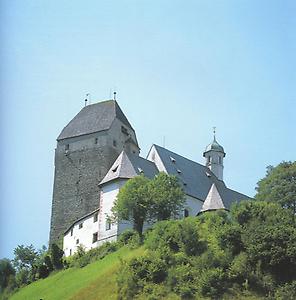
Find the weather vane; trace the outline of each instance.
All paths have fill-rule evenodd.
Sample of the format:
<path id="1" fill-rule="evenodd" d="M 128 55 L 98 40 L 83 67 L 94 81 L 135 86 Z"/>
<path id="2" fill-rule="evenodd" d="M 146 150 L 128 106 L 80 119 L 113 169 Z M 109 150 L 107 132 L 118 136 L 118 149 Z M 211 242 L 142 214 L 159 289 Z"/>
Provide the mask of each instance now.
<path id="1" fill-rule="evenodd" d="M 215 137 L 216 131 L 216 127 L 214 125 L 213 129 L 214 139 Z"/>

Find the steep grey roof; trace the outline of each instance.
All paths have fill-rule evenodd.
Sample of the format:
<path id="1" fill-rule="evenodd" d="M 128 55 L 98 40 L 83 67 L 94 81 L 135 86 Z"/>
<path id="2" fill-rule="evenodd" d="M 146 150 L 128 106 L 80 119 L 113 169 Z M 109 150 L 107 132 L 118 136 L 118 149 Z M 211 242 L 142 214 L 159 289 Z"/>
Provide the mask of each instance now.
<path id="1" fill-rule="evenodd" d="M 180 182 L 183 187 L 186 194 L 198 199 L 204 202 L 213 184 L 216 186 L 223 201 L 225 208 L 229 209 L 232 203 L 236 201 L 240 201 L 244 199 L 251 199 L 247 196 L 227 188 L 224 182 L 220 180 L 211 172 L 209 168 L 175 153 L 157 145 L 153 145 L 155 148 L 168 174 L 175 175 L 179 178 Z"/>
<path id="2" fill-rule="evenodd" d="M 158 172 L 158 171 L 154 163 L 143 158 L 135 154 L 129 153 L 122 151 L 106 175 L 100 183 L 100 185 L 104 184 L 113 180 L 121 178 L 122 179 L 129 179 L 141 174 L 142 174 L 149 178 L 153 178 Z"/>
<path id="3" fill-rule="evenodd" d="M 114 119 L 117 118 L 127 126 L 132 129 L 132 127 L 115 100 L 109 100 L 94 104 L 85 106 L 64 128 L 56 140 L 60 140 L 77 136 L 88 134 L 105 130 L 109 129 Z"/>
<path id="4" fill-rule="evenodd" d="M 201 212 L 212 210 L 223 209 L 225 209 L 225 206 L 217 188 L 215 184 L 213 183 L 207 196 L 205 200 L 201 209 Z"/>

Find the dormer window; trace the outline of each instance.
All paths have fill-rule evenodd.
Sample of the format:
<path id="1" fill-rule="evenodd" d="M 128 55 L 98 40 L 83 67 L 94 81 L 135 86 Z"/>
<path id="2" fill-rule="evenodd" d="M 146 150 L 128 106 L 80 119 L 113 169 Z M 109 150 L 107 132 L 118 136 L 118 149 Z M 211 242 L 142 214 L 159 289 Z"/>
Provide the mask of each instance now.
<path id="1" fill-rule="evenodd" d="M 116 147 L 117 145 L 117 141 L 115 140 L 113 140 L 113 147 Z"/>
<path id="2" fill-rule="evenodd" d="M 177 169 L 177 173 L 180 174 L 182 173 L 180 169 Z"/>
<path id="3" fill-rule="evenodd" d="M 143 168 L 142 170 L 139 166 L 138 169 L 138 170 L 140 173 L 144 173 Z"/>
<path id="4" fill-rule="evenodd" d="M 176 162 L 175 158 L 171 157 L 170 158 L 171 162 L 175 163 Z"/>
<path id="5" fill-rule="evenodd" d="M 117 165 L 116 167 L 111 170 L 115 173 L 117 171 L 118 167 Z"/>

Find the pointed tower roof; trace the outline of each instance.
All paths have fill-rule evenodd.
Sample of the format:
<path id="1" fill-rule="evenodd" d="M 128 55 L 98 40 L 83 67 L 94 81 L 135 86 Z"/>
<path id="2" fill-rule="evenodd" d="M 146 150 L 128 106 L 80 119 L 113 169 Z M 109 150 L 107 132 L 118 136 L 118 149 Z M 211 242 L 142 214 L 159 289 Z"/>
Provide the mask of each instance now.
<path id="1" fill-rule="evenodd" d="M 130 128 L 133 129 L 131 125 L 126 117 L 115 100 L 109 100 L 85 106 L 67 125 L 66 125 L 60 134 L 57 139 L 58 140 L 84 135 L 96 132 L 107 130 L 110 128 L 115 118 L 117 118 L 123 123 Z"/>
<path id="2" fill-rule="evenodd" d="M 227 209 L 226 208 L 219 192 L 215 184 L 216 183 L 213 183 L 205 200 L 201 209 L 201 212 L 213 210 L 223 209 Z"/>
<path id="3" fill-rule="evenodd" d="M 158 171 L 154 163 L 136 155 L 137 154 L 127 153 L 123 150 L 118 157 L 103 179 L 100 183 L 100 186 L 108 182 L 112 181 L 116 179 L 129 179 L 142 174 L 149 178 L 153 178 L 158 172 Z"/>

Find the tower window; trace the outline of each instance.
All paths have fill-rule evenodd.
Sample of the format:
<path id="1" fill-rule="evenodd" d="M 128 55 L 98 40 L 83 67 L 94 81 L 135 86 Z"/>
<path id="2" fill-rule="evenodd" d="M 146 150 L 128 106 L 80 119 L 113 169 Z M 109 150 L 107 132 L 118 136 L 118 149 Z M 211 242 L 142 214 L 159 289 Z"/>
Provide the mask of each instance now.
<path id="1" fill-rule="evenodd" d="M 111 222 L 108 218 L 106 221 L 106 231 L 111 229 Z"/>
<path id="2" fill-rule="evenodd" d="M 211 156 L 208 156 L 207 161 L 207 163 L 210 163 L 211 161 Z"/>
<path id="3" fill-rule="evenodd" d="M 93 222 L 97 222 L 98 220 L 98 213 L 95 213 L 94 217 L 93 218 Z"/>
<path id="4" fill-rule="evenodd" d="M 73 236 L 73 229 L 72 227 L 70 235 Z"/>
<path id="5" fill-rule="evenodd" d="M 79 229 L 83 228 L 83 223 L 80 223 L 79 225 Z"/>
<path id="6" fill-rule="evenodd" d="M 79 244 L 79 239 L 77 239 L 76 242 L 76 244 Z"/>
<path id="7" fill-rule="evenodd" d="M 113 140 L 113 146 L 116 147 L 117 147 L 117 141 L 115 140 Z"/>
<path id="8" fill-rule="evenodd" d="M 124 133 L 126 135 L 128 135 L 128 131 L 127 128 L 126 128 L 123 126 L 121 126 L 121 130 L 123 134 Z"/>
<path id="9" fill-rule="evenodd" d="M 98 233 L 96 232 L 97 233 L 93 233 L 93 238 L 92 242 L 95 243 L 98 239 Z"/>
<path id="10" fill-rule="evenodd" d="M 98 144 L 98 138 L 95 138 L 95 144 Z"/>
<path id="11" fill-rule="evenodd" d="M 66 144 L 65 146 L 65 150 L 68 151 L 69 149 L 69 144 Z"/>

